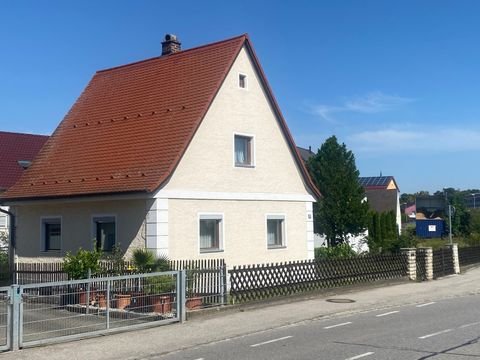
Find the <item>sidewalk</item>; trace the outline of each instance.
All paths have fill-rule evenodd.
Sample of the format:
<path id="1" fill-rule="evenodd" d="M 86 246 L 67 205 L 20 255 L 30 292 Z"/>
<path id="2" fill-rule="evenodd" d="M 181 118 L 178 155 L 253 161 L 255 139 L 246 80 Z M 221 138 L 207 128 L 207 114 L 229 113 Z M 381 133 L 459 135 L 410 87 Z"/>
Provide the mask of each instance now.
<path id="1" fill-rule="evenodd" d="M 47 359 L 51 360 L 62 359 L 90 359 L 142 359 L 181 349 L 286 325 L 323 317 L 335 317 L 350 313 L 410 304 L 441 300 L 447 298 L 480 294 L 480 268 L 476 268 L 460 275 L 454 275 L 433 281 L 420 283 L 410 282 L 381 287 L 366 287 L 347 290 L 337 289 L 328 294 L 312 295 L 308 298 L 298 298 L 293 301 L 274 302 L 257 306 L 244 306 L 206 316 L 197 316 L 184 323 L 110 335 L 66 343 L 26 349 L 16 352 L 10 352 L 0 355 L 2 359 Z M 324 301 L 329 298 L 346 298 L 356 301 L 352 303 L 333 303 Z"/>

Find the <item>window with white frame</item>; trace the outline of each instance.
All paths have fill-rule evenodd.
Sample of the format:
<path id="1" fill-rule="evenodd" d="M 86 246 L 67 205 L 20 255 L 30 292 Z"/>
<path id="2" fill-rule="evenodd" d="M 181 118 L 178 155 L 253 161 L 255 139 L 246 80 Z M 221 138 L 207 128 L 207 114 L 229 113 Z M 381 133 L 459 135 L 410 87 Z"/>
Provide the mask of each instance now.
<path id="1" fill-rule="evenodd" d="M 246 89 L 247 87 L 247 75 L 243 74 L 239 74 L 239 87 L 243 89 Z"/>
<path id="2" fill-rule="evenodd" d="M 0 213 L 0 229 L 6 229 L 8 226 L 8 216 L 6 214 L 2 213 Z"/>
<path id="3" fill-rule="evenodd" d="M 250 167 L 254 166 L 253 151 L 253 137 L 251 136 L 241 135 L 235 134 L 234 138 L 235 166 L 240 167 Z"/>
<path id="4" fill-rule="evenodd" d="M 61 249 L 61 236 L 62 232 L 61 225 L 61 217 L 54 217 L 50 218 L 42 218 L 42 235 L 43 251 L 57 251 Z"/>
<path id="5" fill-rule="evenodd" d="M 278 248 L 286 246 L 285 227 L 285 215 L 267 215 L 266 221 L 267 231 L 267 244 L 268 248 Z"/>
<path id="6" fill-rule="evenodd" d="M 199 232 L 200 252 L 202 253 L 222 251 L 223 249 L 223 215 L 213 214 L 209 215 L 207 214 L 203 214 L 199 216 Z"/>
<path id="7" fill-rule="evenodd" d="M 96 249 L 100 251 L 111 252 L 116 243 L 116 220 L 114 216 L 98 216 L 93 218 L 93 225 L 94 237 Z"/>

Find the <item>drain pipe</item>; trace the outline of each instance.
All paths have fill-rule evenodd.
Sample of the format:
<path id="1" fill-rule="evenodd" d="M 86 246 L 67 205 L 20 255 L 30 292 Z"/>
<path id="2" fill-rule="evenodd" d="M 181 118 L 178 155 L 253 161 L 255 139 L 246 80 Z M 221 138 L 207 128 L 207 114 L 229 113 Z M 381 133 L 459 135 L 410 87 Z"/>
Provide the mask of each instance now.
<path id="1" fill-rule="evenodd" d="M 9 211 L 0 208 L 0 212 L 5 214 L 9 216 L 9 240 L 10 238 L 9 245 L 9 265 L 11 277 L 12 284 L 16 284 L 15 267 L 15 259 L 16 245 L 15 222 L 15 214 Z"/>

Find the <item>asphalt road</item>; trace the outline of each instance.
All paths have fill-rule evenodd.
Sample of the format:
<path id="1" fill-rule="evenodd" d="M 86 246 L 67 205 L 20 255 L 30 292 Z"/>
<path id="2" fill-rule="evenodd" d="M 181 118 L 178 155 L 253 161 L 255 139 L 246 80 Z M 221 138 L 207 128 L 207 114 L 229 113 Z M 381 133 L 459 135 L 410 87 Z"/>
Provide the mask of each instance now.
<path id="1" fill-rule="evenodd" d="M 175 360 L 180 359 L 190 360 L 283 359 L 333 359 L 353 360 L 396 359 L 433 359 L 437 360 L 454 359 L 480 359 L 480 295 L 469 296 L 373 311 L 325 320 L 312 320 L 228 339 L 156 357 L 149 357 L 149 359 Z"/>

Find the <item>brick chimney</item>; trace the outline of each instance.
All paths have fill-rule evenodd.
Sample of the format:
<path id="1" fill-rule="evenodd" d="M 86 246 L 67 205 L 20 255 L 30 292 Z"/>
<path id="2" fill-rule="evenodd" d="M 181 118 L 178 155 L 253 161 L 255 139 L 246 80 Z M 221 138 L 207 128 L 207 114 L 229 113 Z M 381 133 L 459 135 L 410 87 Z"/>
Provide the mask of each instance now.
<path id="1" fill-rule="evenodd" d="M 162 56 L 172 54 L 181 51 L 181 44 L 180 42 L 174 34 L 166 34 L 165 37 L 165 41 L 162 42 Z"/>

